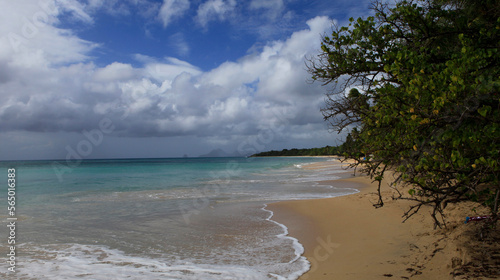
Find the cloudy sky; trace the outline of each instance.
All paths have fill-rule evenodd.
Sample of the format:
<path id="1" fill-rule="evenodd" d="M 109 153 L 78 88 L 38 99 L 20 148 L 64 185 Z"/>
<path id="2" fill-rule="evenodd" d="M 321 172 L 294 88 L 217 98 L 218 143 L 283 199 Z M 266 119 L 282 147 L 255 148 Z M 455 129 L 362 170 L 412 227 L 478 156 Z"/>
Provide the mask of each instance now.
<path id="1" fill-rule="evenodd" d="M 264 150 L 290 148 L 307 148 L 338 144 L 343 135 L 331 134 L 319 111 L 323 104 L 326 88 L 317 83 L 310 84 L 304 60 L 318 54 L 321 34 L 329 33 L 333 22 L 344 24 L 349 17 L 369 16 L 369 0 L 154 0 L 0 0 L 0 160 L 32 159 L 163 157 L 197 156 L 219 148 L 231 153 L 246 154 Z"/>

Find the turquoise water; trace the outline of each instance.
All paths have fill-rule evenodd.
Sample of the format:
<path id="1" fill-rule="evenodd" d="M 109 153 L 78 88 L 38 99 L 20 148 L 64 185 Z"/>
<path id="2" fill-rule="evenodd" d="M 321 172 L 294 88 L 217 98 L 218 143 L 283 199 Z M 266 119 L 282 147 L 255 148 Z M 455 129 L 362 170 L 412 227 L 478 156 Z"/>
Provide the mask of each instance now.
<path id="1" fill-rule="evenodd" d="M 1 267 L 0 276 L 4 279 L 274 279 L 295 279 L 309 268 L 309 263 L 301 255 L 302 247 L 295 239 L 285 236 L 286 227 L 271 220 L 272 213 L 264 208 L 267 203 L 282 200 L 328 197 L 349 194 L 356 190 L 320 185 L 316 181 L 336 179 L 336 174 L 343 171 L 340 167 L 313 171 L 300 168 L 305 164 L 327 160 L 322 158 L 181 158 L 173 159 L 89 160 L 79 162 L 49 161 L 0 162 L 0 171 L 7 180 L 7 168 L 16 168 L 17 274 L 7 273 L 7 266 Z M 7 187 L 0 194 L 1 205 L 0 215 L 7 223 Z M 1 255 L 6 256 L 8 250 L 6 238 L 1 244 Z"/>

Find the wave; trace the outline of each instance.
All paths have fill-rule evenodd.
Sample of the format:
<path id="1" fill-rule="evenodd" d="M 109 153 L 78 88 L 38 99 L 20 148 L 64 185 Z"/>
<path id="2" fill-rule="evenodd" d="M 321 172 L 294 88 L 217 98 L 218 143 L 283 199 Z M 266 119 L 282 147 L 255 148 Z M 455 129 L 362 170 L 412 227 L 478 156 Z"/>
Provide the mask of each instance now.
<path id="1" fill-rule="evenodd" d="M 177 260 L 173 262 L 168 260 L 127 254 L 122 251 L 99 245 L 64 244 L 60 245 L 52 245 L 38 246 L 24 245 L 23 251 L 29 248 L 30 256 L 25 258 L 20 262 L 16 274 L 0 273 L 1 279 L 87 279 L 98 280 L 121 279 L 154 279 L 211 279 L 215 280 L 226 279 L 258 280 L 263 279 L 296 279 L 296 277 L 288 278 L 248 266 L 203 264 L 197 264 L 193 262 Z"/>
<path id="2" fill-rule="evenodd" d="M 286 279 L 293 280 L 297 279 L 311 268 L 310 262 L 303 256 L 302 256 L 304 252 L 304 248 L 302 244 L 295 238 L 288 235 L 288 229 L 285 225 L 272 220 L 274 213 L 270 210 L 266 209 L 267 206 L 266 203 L 262 209 L 263 210 L 269 213 L 269 217 L 265 219 L 279 226 L 283 229 L 283 233 L 280 234 L 276 237 L 283 239 L 287 239 L 292 240 L 295 253 L 295 258 L 289 261 L 289 264 L 299 263 L 300 268 L 286 278 L 277 275 L 272 274 L 278 279 Z"/>

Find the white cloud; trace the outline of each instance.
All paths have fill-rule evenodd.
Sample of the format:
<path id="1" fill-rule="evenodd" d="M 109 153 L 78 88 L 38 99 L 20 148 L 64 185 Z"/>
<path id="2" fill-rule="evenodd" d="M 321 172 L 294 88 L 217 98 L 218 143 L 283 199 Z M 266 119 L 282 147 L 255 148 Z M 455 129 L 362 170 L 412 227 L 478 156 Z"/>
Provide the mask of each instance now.
<path id="1" fill-rule="evenodd" d="M 103 118 L 109 118 L 115 127 L 114 136 L 128 137 L 167 136 L 195 136 L 206 139 L 211 143 L 228 143 L 232 141 L 240 141 L 261 131 L 276 132 L 273 139 L 303 139 L 308 132 L 324 128 L 319 108 L 324 99 L 323 90 L 316 85 L 305 84 L 308 77 L 304 64 L 304 57 L 313 55 L 319 49 L 320 35 L 330 28 L 331 21 L 325 17 L 318 17 L 308 21 L 308 28 L 294 33 L 287 40 L 270 42 L 263 48 L 236 61 L 225 63 L 209 71 L 203 71 L 190 63 L 171 57 L 160 59 L 138 54 L 134 57 L 143 64 L 138 66 L 120 62 L 114 62 L 102 67 L 90 62 L 88 53 L 96 46 L 92 43 L 82 40 L 69 31 L 54 27 L 55 19 L 49 19 L 46 24 L 40 26 L 36 35 L 23 43 L 19 51 L 15 51 L 9 44 L 0 46 L 0 132 L 50 133 L 77 132 L 94 129 Z M 0 28 L 0 37 L 6 39 L 11 31 Z M 13 30 L 23 29 L 21 19 Z M 2 22 L 17 19 L 12 17 L 0 20 Z M 27 14 L 37 10 L 32 7 Z"/>
<path id="2" fill-rule="evenodd" d="M 72 14 L 74 18 L 80 21 L 87 23 L 92 23 L 93 21 L 92 17 L 89 15 L 85 9 L 85 5 L 75 0 L 67 0 L 63 1 L 56 1 L 57 5 L 65 12 L 68 12 Z"/>
<path id="3" fill-rule="evenodd" d="M 183 73 L 188 73 L 193 75 L 197 75 L 201 73 L 201 70 L 195 66 L 192 65 L 184 61 L 172 57 L 168 57 L 163 61 L 159 61 L 153 60 L 146 63 L 144 67 L 145 75 L 158 82 L 173 81 L 177 76 Z"/>
<path id="4" fill-rule="evenodd" d="M 115 62 L 105 67 L 98 69 L 95 71 L 93 79 L 96 81 L 109 82 L 115 81 L 119 81 L 131 79 L 135 76 L 134 73 L 135 71 L 130 64 L 126 64 Z"/>
<path id="5" fill-rule="evenodd" d="M 198 7 L 196 19 L 201 26 L 206 27 L 210 21 L 223 21 L 232 15 L 235 10 L 237 4 L 235 0 L 209 0 Z"/>
<path id="6" fill-rule="evenodd" d="M 162 22 L 164 27 L 166 27 L 174 20 L 183 16 L 185 12 L 189 9 L 190 5 L 190 1 L 188 0 L 164 0 L 159 12 L 158 16 Z"/>
<path id="7" fill-rule="evenodd" d="M 8 1 L 0 11 L 0 60 L 8 61 L 8 67 L 27 67 L 32 68 L 49 67 L 52 65 L 72 63 L 82 61 L 88 59 L 88 53 L 99 45 L 81 39 L 76 36 L 69 30 L 56 27 L 59 21 L 57 17 L 68 10 L 77 18 L 90 22 L 93 20 L 83 11 L 81 6 L 79 6 L 72 1 L 42 1 L 38 2 L 32 1 Z"/>

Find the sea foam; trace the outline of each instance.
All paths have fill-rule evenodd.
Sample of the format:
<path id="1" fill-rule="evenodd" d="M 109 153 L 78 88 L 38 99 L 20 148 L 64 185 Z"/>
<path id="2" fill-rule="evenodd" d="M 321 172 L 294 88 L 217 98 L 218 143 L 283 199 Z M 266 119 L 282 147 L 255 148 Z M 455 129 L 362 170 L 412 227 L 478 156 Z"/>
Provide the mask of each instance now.
<path id="1" fill-rule="evenodd" d="M 279 226 L 283 229 L 283 233 L 280 234 L 276 237 L 283 239 L 287 239 L 292 240 L 295 253 L 295 258 L 289 261 L 289 264 L 300 263 L 301 268 L 296 271 L 290 275 L 287 278 L 277 275 L 272 274 L 278 279 L 287 279 L 291 280 L 293 279 L 297 279 L 306 272 L 310 269 L 310 262 L 303 256 L 302 256 L 304 252 L 304 248 L 302 244 L 296 238 L 289 236 L 288 228 L 283 224 L 276 222 L 278 221 L 271 220 L 275 213 L 270 210 L 266 209 L 267 205 L 266 203 L 262 209 L 263 210 L 269 213 L 269 218 L 265 219 Z"/>
<path id="2" fill-rule="evenodd" d="M 29 246 L 34 258 L 24 258 L 15 274 L 0 273 L 1 279 L 92 279 L 98 280 L 121 279 L 210 279 L 240 279 L 245 280 L 274 279 L 282 276 L 271 276 L 267 271 L 260 271 L 251 267 L 228 265 L 197 264 L 193 262 L 179 260 L 175 262 L 154 258 L 126 254 L 122 251 L 99 245 L 66 244 L 62 245 Z M 293 279 L 291 278 L 280 278 L 282 279 Z"/>

